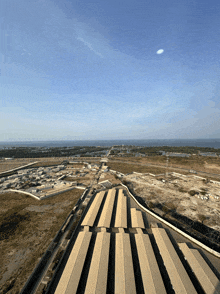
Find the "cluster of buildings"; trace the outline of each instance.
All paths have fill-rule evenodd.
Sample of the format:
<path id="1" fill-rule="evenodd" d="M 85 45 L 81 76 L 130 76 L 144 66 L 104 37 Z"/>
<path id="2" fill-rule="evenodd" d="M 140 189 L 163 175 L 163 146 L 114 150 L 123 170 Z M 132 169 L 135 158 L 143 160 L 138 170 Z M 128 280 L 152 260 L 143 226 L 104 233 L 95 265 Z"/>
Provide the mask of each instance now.
<path id="1" fill-rule="evenodd" d="M 202 156 L 214 157 L 218 157 L 219 156 L 215 153 L 213 152 L 200 152 L 199 150 L 199 155 Z"/>
<path id="2" fill-rule="evenodd" d="M 23 191 L 31 193 L 38 195 L 42 193 L 47 190 L 59 188 L 66 185 L 67 186 L 72 185 L 72 182 L 67 183 L 60 180 L 64 177 L 62 172 L 66 169 L 65 165 L 57 165 L 59 166 L 48 167 L 30 168 L 26 169 L 18 170 L 16 174 L 5 177 L 0 178 L 0 192 L 4 192 L 6 190 L 10 189 Z"/>
<path id="3" fill-rule="evenodd" d="M 174 152 L 170 152 L 160 151 L 162 156 L 166 156 L 165 155 L 172 157 L 190 157 L 191 155 L 192 154 L 182 153 Z"/>
<path id="4" fill-rule="evenodd" d="M 74 166 L 67 166 L 64 164 L 49 167 L 29 168 L 23 169 L 16 171 L 16 173 L 12 175 L 0 178 L 0 193 L 10 190 L 22 192 L 31 194 L 40 198 L 52 194 L 66 190 L 72 189 L 73 186 L 77 186 L 77 182 L 74 178 L 84 177 L 87 173 L 92 172 L 96 172 L 98 168 L 97 165 L 84 162 L 84 166 L 81 168 L 74 168 Z M 65 177 L 72 177 L 74 179 L 69 181 L 65 181 Z"/>

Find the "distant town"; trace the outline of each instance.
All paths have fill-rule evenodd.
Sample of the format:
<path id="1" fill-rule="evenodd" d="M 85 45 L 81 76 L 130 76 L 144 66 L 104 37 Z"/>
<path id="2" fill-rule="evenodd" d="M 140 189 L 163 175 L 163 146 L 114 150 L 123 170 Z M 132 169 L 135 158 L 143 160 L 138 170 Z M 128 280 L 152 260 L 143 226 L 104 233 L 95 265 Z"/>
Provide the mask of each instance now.
<path id="1" fill-rule="evenodd" d="M 147 156 L 156 156 L 160 155 L 162 156 L 166 155 L 180 157 L 188 157 L 192 155 L 208 156 L 215 157 L 220 156 L 220 149 L 218 149 L 207 147 L 175 147 L 171 146 L 153 147 L 131 146 L 119 145 L 121 146 L 100 147 L 102 146 L 94 147 L 83 146 L 71 147 L 3 147 L 0 151 L 0 158 L 4 159 L 9 160 L 13 158 L 32 158 L 55 157 L 103 157 L 107 155 L 110 149 L 111 151 L 109 156 L 132 157 Z"/>

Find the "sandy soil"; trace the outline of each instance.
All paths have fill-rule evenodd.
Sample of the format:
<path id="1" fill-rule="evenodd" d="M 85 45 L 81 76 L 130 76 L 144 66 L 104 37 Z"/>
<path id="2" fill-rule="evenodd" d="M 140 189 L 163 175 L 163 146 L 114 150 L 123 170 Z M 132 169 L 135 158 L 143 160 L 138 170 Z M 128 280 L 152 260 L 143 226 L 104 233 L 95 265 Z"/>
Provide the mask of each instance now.
<path id="1" fill-rule="evenodd" d="M 155 167 L 144 165 L 140 165 L 133 163 L 134 162 L 129 163 L 130 159 L 128 162 L 122 162 L 118 161 L 118 162 L 109 161 L 108 164 L 109 168 L 116 171 L 126 174 L 134 172 L 147 173 L 154 173 L 158 174 L 166 172 L 164 167 L 160 168 L 161 167 Z"/>
<path id="2" fill-rule="evenodd" d="M 35 161 L 36 160 L 28 159 L 15 159 L 13 160 L 1 160 L 0 163 L 0 173 L 3 172 L 25 165 Z"/>
<path id="3" fill-rule="evenodd" d="M 204 167 L 205 165 L 205 168 L 210 169 L 215 169 L 218 174 L 220 171 L 220 166 L 215 164 L 209 164 L 205 163 Z"/>
<path id="4" fill-rule="evenodd" d="M 109 173 L 102 173 L 99 179 L 99 183 L 103 181 L 107 181 L 106 180 L 110 181 L 112 185 L 119 184 L 120 184 L 120 180 L 115 178 L 115 176 L 108 172 Z"/>
<path id="5" fill-rule="evenodd" d="M 157 179 L 156 177 L 148 176 L 138 176 L 133 174 L 125 177 L 125 179 L 133 183 L 135 193 L 145 199 L 148 206 L 150 202 L 155 205 L 160 203 L 170 209 L 175 209 L 179 213 L 188 217 L 194 220 L 201 221 L 201 215 L 205 216 L 203 223 L 208 226 L 216 230 L 220 231 L 220 198 L 215 200 L 214 196 L 220 196 L 220 185 L 212 183 L 205 183 L 204 181 L 193 176 L 188 176 L 180 178 L 179 177 L 169 176 L 167 180 L 164 176 L 166 183 L 162 182 L 162 178 Z M 198 193 L 192 196 L 189 193 L 192 189 Z M 201 198 L 209 195 L 209 200 L 202 200 Z"/>
<path id="6" fill-rule="evenodd" d="M 0 266 L 1 270 L 0 277 L 0 293 L 4 293 L 6 288 L 11 289 L 6 293 L 14 294 L 20 293 L 21 289 L 34 268 L 56 234 L 73 207 L 83 192 L 83 190 L 74 189 L 59 195 L 40 201 L 34 199 L 28 196 L 16 193 L 9 193 L 0 194 L 0 200 L 1 204 L 0 213 L 0 255 L 1 253 Z"/>
<path id="7" fill-rule="evenodd" d="M 199 171 L 214 173 L 220 173 L 219 171 L 220 165 L 220 158 L 218 157 L 207 157 L 199 156 L 195 155 L 197 156 L 190 156 L 189 158 L 173 157 L 169 157 L 169 167 L 172 168 L 183 168 L 189 170 L 191 169 Z M 166 165 L 166 156 L 151 156 L 147 157 L 134 157 L 136 158 L 128 157 L 118 157 L 111 158 L 111 160 L 128 161 L 129 161 L 133 163 L 138 162 L 136 163 L 149 164 L 147 163 L 158 165 L 165 167 Z"/>

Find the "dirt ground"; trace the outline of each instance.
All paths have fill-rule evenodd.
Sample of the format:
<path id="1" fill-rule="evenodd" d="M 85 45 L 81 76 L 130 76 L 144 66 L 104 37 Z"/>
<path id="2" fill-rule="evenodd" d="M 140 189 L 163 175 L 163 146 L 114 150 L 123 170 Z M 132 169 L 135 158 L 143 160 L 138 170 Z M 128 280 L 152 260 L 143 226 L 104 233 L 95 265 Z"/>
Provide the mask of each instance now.
<path id="1" fill-rule="evenodd" d="M 160 174 L 165 173 L 166 169 L 166 166 L 158 167 L 143 165 L 137 165 L 141 162 L 138 161 L 138 164 L 132 163 L 134 162 L 129 163 L 119 162 L 114 162 L 110 161 L 109 160 L 108 165 L 110 169 L 118 171 L 125 174 L 132 173 L 132 172 L 147 173 Z M 169 168 L 168 170 L 169 172 L 176 171 L 171 169 L 173 168 Z M 183 172 L 184 174 L 188 174 L 188 172 Z"/>
<path id="2" fill-rule="evenodd" d="M 79 168 L 79 169 L 83 167 L 84 165 L 85 164 L 77 163 L 73 163 L 71 164 L 67 164 L 67 169 L 72 169 Z"/>
<path id="3" fill-rule="evenodd" d="M 51 166 L 58 165 L 62 163 L 64 159 L 60 158 L 55 159 L 49 158 L 36 158 L 35 161 L 40 161 L 32 166 L 33 167 L 38 167 L 47 166 Z"/>
<path id="4" fill-rule="evenodd" d="M 106 180 L 110 181 L 112 185 L 117 185 L 121 183 L 121 181 L 119 179 L 115 178 L 115 176 L 108 172 L 106 173 L 102 173 L 99 179 L 99 183 L 103 181 L 107 181 Z"/>
<path id="5" fill-rule="evenodd" d="M 220 158 L 218 157 L 215 158 L 211 157 L 195 156 L 191 156 L 187 158 L 175 157 L 169 157 L 169 167 L 178 167 L 200 171 L 206 172 L 209 173 L 220 173 Z M 164 165 L 166 165 L 166 156 L 155 156 L 151 157 L 142 158 L 139 163 L 158 163 Z"/>
<path id="6" fill-rule="evenodd" d="M 204 168 L 205 167 L 207 169 L 215 170 L 215 173 L 220 173 L 220 166 L 216 164 L 209 164 L 205 162 Z"/>
<path id="7" fill-rule="evenodd" d="M 12 160 L 0 160 L 0 173 L 3 172 L 25 165 L 35 161 L 36 160 L 30 159 L 16 159 Z"/>
<path id="8" fill-rule="evenodd" d="M 191 169 L 199 171 L 201 171 L 209 173 L 215 173 L 220 174 L 220 158 L 218 157 L 206 157 L 195 155 L 197 156 L 193 155 L 189 157 L 169 157 L 169 168 L 175 167 L 184 168 L 189 170 Z M 135 163 L 135 162 L 144 164 L 148 164 L 148 163 L 157 165 L 166 166 L 166 160 L 167 160 L 166 156 L 151 156 L 147 157 L 115 157 L 110 159 L 113 160 L 127 161 Z"/>
<path id="9" fill-rule="evenodd" d="M 8 192 L 0 195 L 1 208 L 0 209 L 0 255 L 1 253 L 0 266 L 1 270 L 0 277 L 0 293 L 7 293 L 14 294 L 20 293 L 21 290 L 26 281 L 60 228 L 63 223 L 83 192 L 82 190 L 75 189 L 44 200 L 40 201 L 34 199 L 29 196 L 16 193 Z"/>
<path id="10" fill-rule="evenodd" d="M 193 176 L 177 177 L 172 176 L 164 177 L 142 176 L 132 174 L 124 177 L 126 180 L 132 182 L 134 190 L 137 195 L 142 197 L 150 208 L 154 208 L 161 204 L 163 208 L 165 206 L 164 212 L 168 209 L 173 209 L 178 213 L 188 217 L 193 220 L 201 221 L 206 225 L 216 230 L 220 231 L 220 185 L 204 181 Z M 209 200 L 202 200 L 201 198 L 206 196 L 209 195 Z M 215 196 L 219 196 L 219 199 L 216 199 Z"/>

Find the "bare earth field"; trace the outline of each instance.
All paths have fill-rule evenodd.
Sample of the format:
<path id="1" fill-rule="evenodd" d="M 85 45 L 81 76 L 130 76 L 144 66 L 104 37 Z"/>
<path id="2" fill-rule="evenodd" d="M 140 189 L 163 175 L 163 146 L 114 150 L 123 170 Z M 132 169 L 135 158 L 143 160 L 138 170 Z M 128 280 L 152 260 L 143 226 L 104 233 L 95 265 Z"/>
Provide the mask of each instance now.
<path id="1" fill-rule="evenodd" d="M 136 164 L 132 162 L 128 163 L 120 162 L 114 162 L 110 161 L 109 160 L 108 165 L 110 169 L 118 171 L 125 174 L 131 173 L 133 172 L 146 173 L 161 174 L 166 172 L 166 168 L 164 166 L 160 167 L 148 166 L 143 164 L 144 165 L 138 165 L 142 163 L 139 162 L 139 160 Z M 171 168 L 169 168 L 168 172 L 175 171 Z M 184 172 L 183 170 L 183 174 L 188 174 L 188 172 Z"/>
<path id="2" fill-rule="evenodd" d="M 108 173 L 102 173 L 102 174 L 99 179 L 99 183 L 103 181 L 107 181 L 106 180 L 110 181 L 112 185 L 117 185 L 121 183 L 121 182 L 120 180 L 115 178 L 112 174 Z"/>
<path id="3" fill-rule="evenodd" d="M 215 171 L 215 173 L 220 173 L 220 166 L 216 164 L 209 164 L 205 162 L 205 163 L 204 167 L 209 170 Z"/>
<path id="4" fill-rule="evenodd" d="M 0 255 L 1 253 L 0 266 L 1 270 L 0 277 L 0 293 L 5 293 L 16 294 L 20 292 L 27 279 L 53 239 L 68 215 L 84 191 L 82 190 L 75 189 L 41 201 L 36 200 L 28 196 L 16 193 L 8 192 L 0 195 L 1 208 L 0 209 Z"/>
<path id="5" fill-rule="evenodd" d="M 51 166 L 58 165 L 62 163 L 64 159 L 62 158 L 36 158 L 35 161 L 40 161 L 32 166 L 33 167 L 49 166 Z"/>
<path id="6" fill-rule="evenodd" d="M 179 177 L 169 176 L 167 179 L 164 177 L 157 178 L 149 175 L 144 176 L 140 176 L 133 174 L 124 177 L 127 181 L 132 182 L 135 193 L 143 198 L 149 207 L 157 210 L 157 206 L 164 207 L 162 213 L 166 214 L 167 210 L 174 210 L 178 213 L 188 217 L 193 220 L 200 221 L 206 225 L 216 230 L 220 231 L 220 197 L 216 200 L 215 196 L 220 196 L 220 190 L 220 185 L 204 181 L 193 176 Z M 209 200 L 202 200 L 201 198 L 208 195 L 209 194 Z M 161 181 L 165 179 L 165 182 Z M 192 196 L 189 194 L 195 194 Z"/>
<path id="7" fill-rule="evenodd" d="M 193 155 L 188 158 L 174 157 L 169 157 L 169 168 L 182 168 L 190 170 L 190 169 L 198 171 L 201 171 L 209 173 L 215 173 L 220 174 L 220 158 L 218 157 L 209 157 L 195 156 Z M 166 167 L 166 156 L 151 156 L 147 157 L 143 157 L 145 158 L 139 157 L 132 158 L 128 157 L 116 157 L 110 159 L 112 160 L 117 160 L 126 162 L 127 161 L 134 163 L 143 164 L 153 164 L 162 166 Z"/>
<path id="8" fill-rule="evenodd" d="M 192 156 L 188 158 L 174 157 L 169 157 L 169 166 L 170 168 L 174 167 L 178 167 L 188 169 L 192 169 L 197 171 L 201 171 L 209 173 L 215 173 L 220 174 L 220 158 L 216 157 L 217 158 L 208 157 L 196 156 Z M 155 156 L 155 159 L 154 157 L 142 158 L 139 163 L 157 163 L 161 164 L 166 165 L 166 157 L 164 156 Z"/>
<path id="9" fill-rule="evenodd" d="M 1 160 L 0 163 L 0 173 L 13 169 L 18 168 L 18 167 L 26 165 L 37 160 L 32 159 L 15 159 L 13 160 Z"/>

